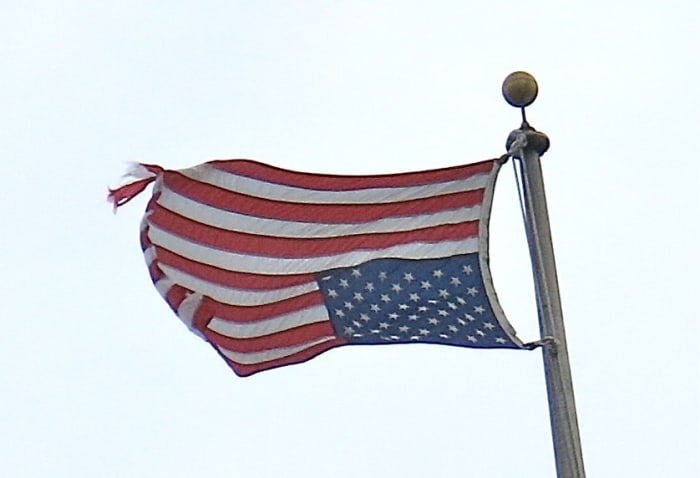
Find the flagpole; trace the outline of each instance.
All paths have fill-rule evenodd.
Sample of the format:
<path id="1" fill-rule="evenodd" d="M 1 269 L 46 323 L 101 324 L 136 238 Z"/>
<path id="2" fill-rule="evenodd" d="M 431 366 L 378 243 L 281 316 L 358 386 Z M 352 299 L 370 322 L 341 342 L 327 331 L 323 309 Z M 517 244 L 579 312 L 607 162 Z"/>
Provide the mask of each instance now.
<path id="1" fill-rule="evenodd" d="M 503 84 L 503 95 L 508 103 L 522 110 L 522 126 L 510 134 L 506 143 L 509 155 L 519 160 L 522 183 L 524 217 L 534 276 L 548 400 L 557 474 L 557 478 L 585 478 L 585 474 L 575 404 L 573 387 L 563 320 L 559 289 L 540 159 L 549 147 L 549 139 L 545 134 L 537 131 L 527 123 L 524 108 L 533 102 L 537 95 L 537 83 L 532 76 L 524 72 L 515 72 L 508 76 Z"/>

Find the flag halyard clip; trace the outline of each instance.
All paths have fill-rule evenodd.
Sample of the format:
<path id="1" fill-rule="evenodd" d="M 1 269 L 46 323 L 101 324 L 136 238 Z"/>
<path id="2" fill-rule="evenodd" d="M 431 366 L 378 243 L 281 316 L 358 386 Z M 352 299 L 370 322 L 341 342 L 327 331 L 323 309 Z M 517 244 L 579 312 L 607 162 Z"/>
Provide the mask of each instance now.
<path id="1" fill-rule="evenodd" d="M 527 136 L 522 129 L 514 131 L 514 138 L 509 146 L 507 154 L 512 157 L 521 158 L 524 156 L 523 150 L 526 148 L 528 143 Z"/>
<path id="2" fill-rule="evenodd" d="M 550 336 L 546 336 L 538 340 L 530 342 L 524 344 L 524 347 L 529 350 L 533 350 L 537 348 L 547 346 L 551 346 L 553 351 L 556 351 L 557 342 L 556 338 Z"/>

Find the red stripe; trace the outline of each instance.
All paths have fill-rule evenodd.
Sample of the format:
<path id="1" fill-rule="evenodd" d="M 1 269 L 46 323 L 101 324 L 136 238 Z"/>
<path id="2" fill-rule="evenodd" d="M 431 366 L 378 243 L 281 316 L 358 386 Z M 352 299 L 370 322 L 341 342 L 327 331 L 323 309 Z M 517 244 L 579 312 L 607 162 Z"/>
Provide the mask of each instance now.
<path id="1" fill-rule="evenodd" d="M 475 221 L 453 224 L 448 224 L 409 231 L 390 233 L 362 234 L 327 238 L 299 238 L 271 237 L 226 230 L 196 222 L 158 206 L 149 217 L 150 223 L 192 242 L 224 251 L 270 257 L 300 258 L 307 257 L 316 257 L 344 253 L 356 250 L 370 250 L 387 248 L 396 245 L 422 242 L 435 243 L 477 236 L 479 223 Z"/>
<path id="2" fill-rule="evenodd" d="M 142 251 L 146 251 L 145 250 L 152 245 L 149 238 L 148 237 L 148 227 L 145 228 L 140 231 L 140 242 Z M 150 208 L 146 211 L 148 211 L 152 208 Z"/>
<path id="3" fill-rule="evenodd" d="M 238 375 L 242 377 L 248 376 L 258 372 L 282 366 L 304 362 L 332 348 L 346 344 L 346 340 L 342 338 L 338 338 L 311 347 L 300 352 L 286 357 L 257 364 L 239 364 L 234 362 L 219 352 L 224 359 L 234 371 Z"/>
<path id="4" fill-rule="evenodd" d="M 149 276 L 150 274 L 151 279 L 154 284 L 162 278 L 164 277 L 164 273 L 162 271 L 158 266 L 157 260 L 153 260 L 148 266 Z M 140 237 L 141 247 L 144 252 L 153 245 L 148 237 L 148 229 L 147 227 L 141 230 Z"/>
<path id="5" fill-rule="evenodd" d="M 162 278 L 163 278 L 164 274 L 160 268 L 158 266 L 157 262 L 153 261 L 148 268 L 150 276 L 154 284 Z"/>
<path id="6" fill-rule="evenodd" d="M 192 327 L 199 331 L 200 333 L 204 334 L 207 329 L 207 326 L 210 322 L 214 314 L 215 307 L 220 304 L 207 296 L 203 296 L 198 308 L 195 312 L 192 319 Z"/>
<path id="7" fill-rule="evenodd" d="M 171 308 L 177 315 L 177 311 L 181 303 L 191 291 L 179 285 L 173 284 L 165 294 L 164 298 Z M 164 274 L 158 266 L 157 261 L 154 260 L 149 266 L 149 274 L 153 283 L 155 283 L 164 277 Z M 141 242 L 143 250 L 145 250 L 152 245 L 147 234 L 147 228 L 141 231 Z"/>
<path id="8" fill-rule="evenodd" d="M 244 353 L 265 351 L 271 349 L 296 346 L 330 336 L 334 336 L 335 332 L 330 322 L 324 321 L 305 325 L 273 334 L 260 337 L 240 339 L 228 337 L 207 329 L 203 332 L 209 341 L 228 350 Z"/>
<path id="9" fill-rule="evenodd" d="M 175 284 L 168 290 L 165 296 L 166 301 L 172 308 L 176 313 L 181 303 L 191 291 L 179 285 Z"/>
<path id="10" fill-rule="evenodd" d="M 193 180 L 175 171 L 168 171 L 163 176 L 163 185 L 173 191 L 194 201 L 227 211 L 240 213 L 251 216 L 301 222 L 349 224 L 368 222 L 389 217 L 408 217 L 479 205 L 483 202 L 484 190 L 480 189 L 385 204 L 381 203 L 357 204 L 317 204 L 286 202 L 254 197 Z"/>
<path id="11" fill-rule="evenodd" d="M 278 302 L 257 306 L 237 306 L 224 304 L 214 301 L 213 313 L 217 318 L 238 322 L 253 322 L 272 318 L 273 317 L 325 304 L 322 293 L 317 290 L 295 297 L 282 300 Z"/>
<path id="12" fill-rule="evenodd" d="M 491 172 L 494 166 L 494 159 L 472 164 L 425 171 L 380 175 L 356 176 L 349 176 L 307 173 L 288 170 L 249 160 L 217 160 L 206 163 L 218 170 L 267 182 L 318 190 L 331 190 L 342 191 L 375 188 L 416 186 L 462 179 L 478 174 Z"/>
<path id="13" fill-rule="evenodd" d="M 129 202 L 146 188 L 151 183 L 156 180 L 156 175 L 160 174 L 165 171 L 160 166 L 152 165 L 142 165 L 152 173 L 153 177 L 144 178 L 122 186 L 116 189 L 109 189 L 108 198 L 113 204 L 115 210 L 119 207 Z"/>
<path id="14" fill-rule="evenodd" d="M 148 236 L 148 221 L 145 222 L 145 227 L 142 227 L 140 231 L 140 244 L 143 252 L 147 250 L 152 244 Z M 161 195 L 161 192 L 154 192 L 152 197 L 147 204 L 145 216 L 147 217 L 150 211 L 154 209 L 158 203 L 157 202 Z"/>
<path id="15" fill-rule="evenodd" d="M 278 276 L 274 275 L 263 275 L 230 271 L 213 266 L 197 262 L 174 253 L 159 246 L 156 249 L 157 262 L 161 263 L 178 269 L 201 279 L 220 285 L 232 288 L 256 290 L 269 290 L 295 286 L 315 281 L 315 276 L 311 274 L 302 274 Z"/>

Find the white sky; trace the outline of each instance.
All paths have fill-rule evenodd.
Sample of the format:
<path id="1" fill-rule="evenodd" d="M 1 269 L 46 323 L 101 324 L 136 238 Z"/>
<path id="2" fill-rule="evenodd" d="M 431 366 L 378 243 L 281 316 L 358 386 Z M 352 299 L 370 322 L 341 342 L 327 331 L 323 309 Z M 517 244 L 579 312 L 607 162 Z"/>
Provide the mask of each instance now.
<path id="1" fill-rule="evenodd" d="M 243 379 L 236 377 L 210 347 L 185 329 L 151 285 L 138 244 L 138 226 L 148 193 L 113 214 L 104 199 L 107 186 L 117 186 L 129 160 L 180 168 L 216 158 L 246 157 L 297 170 L 354 174 L 419 170 L 500 156 L 508 133 L 519 125 L 519 115 L 500 96 L 501 80 L 513 70 L 526 69 L 538 78 L 541 94 L 527 114 L 532 125 L 548 134 L 553 144 L 543 161 L 586 467 L 589 477 L 698 477 L 698 289 L 700 105 L 697 51 L 697 1 L 393 1 L 119 1 L 8 1 L 0 2 L 0 149 L 4 183 L 0 212 L 3 222 L 0 285 L 0 475 L 11 477 L 153 476 L 340 477 L 553 477 L 554 465 L 540 352 L 484 351 L 435 346 L 342 347 L 308 362 Z M 501 303 L 524 341 L 538 338 L 530 273 L 511 167 L 501 173 L 492 220 L 492 268 Z"/>

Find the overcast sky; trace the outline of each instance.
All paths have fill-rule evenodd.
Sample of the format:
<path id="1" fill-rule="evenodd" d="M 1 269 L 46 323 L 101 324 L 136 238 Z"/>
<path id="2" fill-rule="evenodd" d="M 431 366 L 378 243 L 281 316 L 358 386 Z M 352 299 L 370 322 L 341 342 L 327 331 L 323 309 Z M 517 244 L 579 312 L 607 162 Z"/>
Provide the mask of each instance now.
<path id="1" fill-rule="evenodd" d="M 4 183 L 0 211 L 3 222 L 0 283 L 0 475 L 10 477 L 181 477 L 224 476 L 269 477 L 555 477 L 541 353 L 432 346 L 341 347 L 305 363 L 238 379 L 207 344 L 186 330 L 152 286 L 139 248 L 138 231 L 148 191 L 114 215 L 105 199 L 107 186 L 117 186 L 130 160 L 178 169 L 216 158 L 249 158 L 292 169 L 343 174 L 388 173 L 454 165 L 500 156 L 508 133 L 519 126 L 519 113 L 504 102 L 499 89 L 510 71 L 526 69 L 537 77 L 541 91 L 527 118 L 553 142 L 543 162 L 586 469 L 590 477 L 698 477 L 698 347 L 700 106 L 696 0 L 644 1 L 274 1 L 4 1 L 0 2 L 0 149 Z M 501 170 L 492 217 L 491 265 L 500 301 L 523 341 L 539 338 L 532 283 L 512 168 Z"/>

